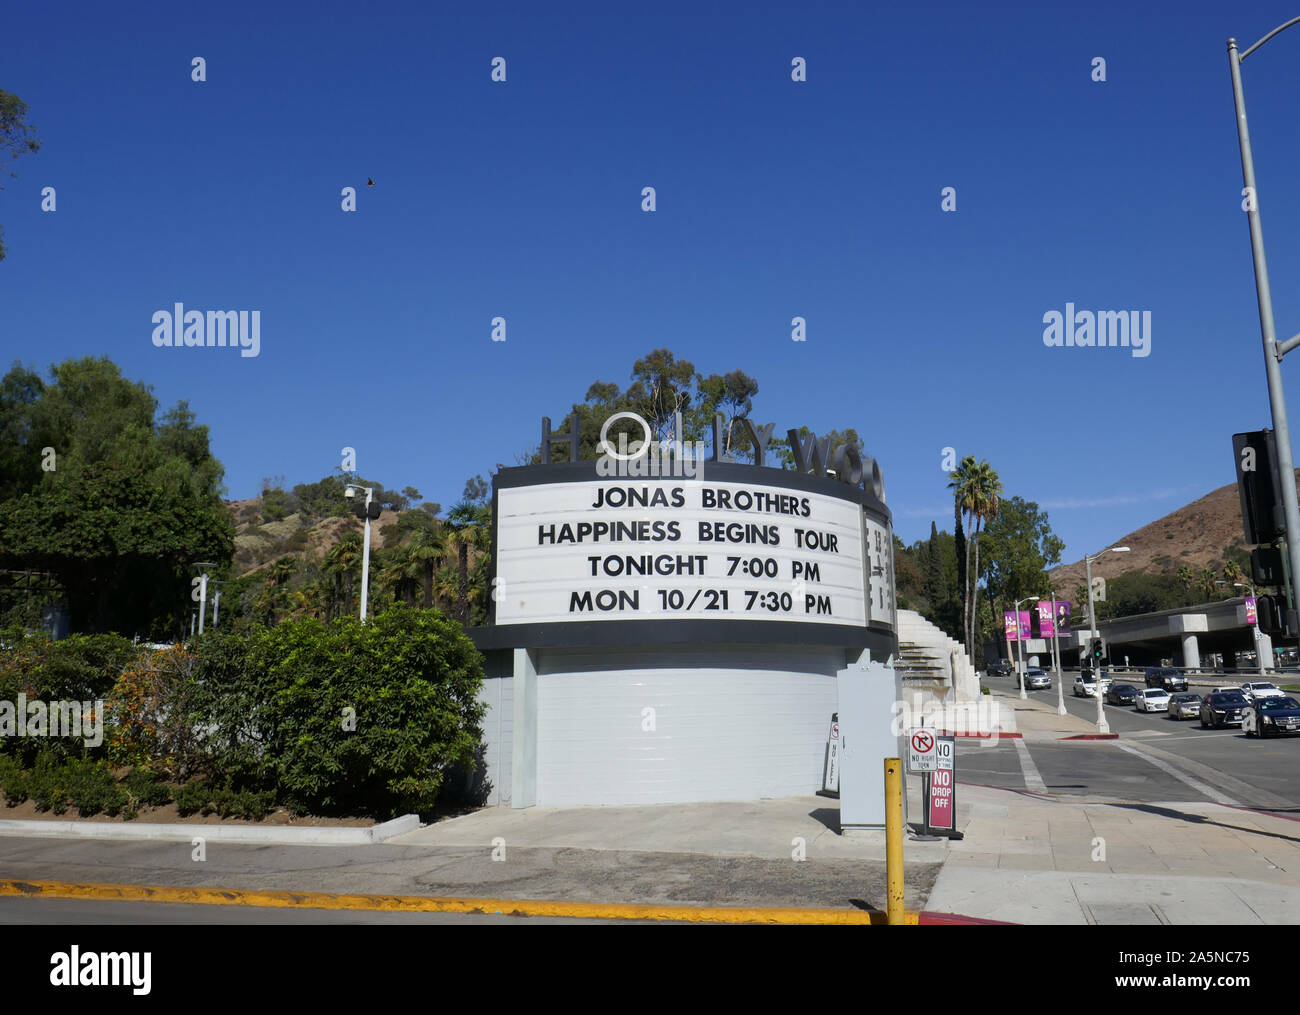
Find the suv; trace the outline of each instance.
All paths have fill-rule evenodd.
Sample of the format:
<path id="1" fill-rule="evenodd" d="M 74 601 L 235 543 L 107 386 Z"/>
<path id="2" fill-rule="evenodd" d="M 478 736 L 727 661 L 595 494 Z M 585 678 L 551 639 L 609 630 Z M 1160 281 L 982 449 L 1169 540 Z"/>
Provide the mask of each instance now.
<path id="1" fill-rule="evenodd" d="M 991 663 L 988 668 L 988 675 L 1002 677 L 1010 676 L 1013 670 L 1012 664 L 1007 660 L 1000 659 Z"/>
<path id="2" fill-rule="evenodd" d="M 1030 668 L 1025 670 L 1024 679 L 1024 685 L 1027 690 L 1046 689 L 1050 689 L 1052 685 L 1051 678 L 1045 671 L 1040 668 Z M 1019 678 L 1017 678 L 1017 687 L 1020 683 Z"/>
<path id="3" fill-rule="evenodd" d="M 1170 692 L 1187 690 L 1187 678 L 1175 668 L 1169 667 L 1147 667 L 1145 677 L 1145 683 L 1148 688 L 1160 688 Z"/>

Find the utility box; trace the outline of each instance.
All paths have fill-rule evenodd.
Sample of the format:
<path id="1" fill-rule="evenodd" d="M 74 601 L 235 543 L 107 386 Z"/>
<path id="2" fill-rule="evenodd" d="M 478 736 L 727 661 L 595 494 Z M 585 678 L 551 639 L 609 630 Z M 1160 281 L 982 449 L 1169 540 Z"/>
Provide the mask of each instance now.
<path id="1" fill-rule="evenodd" d="M 883 829 L 886 821 L 883 760 L 889 757 L 901 757 L 903 735 L 894 728 L 900 721 L 894 703 L 902 699 L 894 667 L 865 660 L 837 672 L 839 726 L 842 745 L 840 776 L 840 823 L 842 832 Z"/>

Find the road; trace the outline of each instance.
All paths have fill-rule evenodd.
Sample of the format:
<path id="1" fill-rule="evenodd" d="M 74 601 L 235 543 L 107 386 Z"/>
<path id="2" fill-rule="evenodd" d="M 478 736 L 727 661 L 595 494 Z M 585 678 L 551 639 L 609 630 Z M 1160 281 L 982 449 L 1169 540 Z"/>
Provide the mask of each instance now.
<path id="1" fill-rule="evenodd" d="M 1048 794 L 1137 801 L 1215 801 L 1285 813 L 1300 810 L 1300 780 L 1295 773 L 1300 757 L 1300 737 L 1268 739 L 1246 738 L 1238 726 L 1220 730 L 1201 729 L 1198 720 L 1176 721 L 1161 713 L 1141 713 L 1129 706 L 1104 705 L 1111 732 L 1120 734 L 1120 740 L 1035 742 L 1024 744 Z M 1002 741 L 996 746 L 967 747 L 958 758 L 958 781 L 1018 789 L 1034 789 L 1013 741 Z M 1073 697 L 1067 681 L 1064 705 L 1069 713 L 1091 723 L 1096 719 L 1096 699 Z M 1057 703 L 1056 687 L 1028 693 L 1036 702 Z M 1011 680 L 992 678 L 993 688 L 1015 693 Z"/>

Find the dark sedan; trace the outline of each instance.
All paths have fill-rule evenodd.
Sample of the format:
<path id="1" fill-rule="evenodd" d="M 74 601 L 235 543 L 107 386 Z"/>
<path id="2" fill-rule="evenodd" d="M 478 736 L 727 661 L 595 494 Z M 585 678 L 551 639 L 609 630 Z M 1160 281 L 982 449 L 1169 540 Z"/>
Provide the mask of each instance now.
<path id="1" fill-rule="evenodd" d="M 1200 710 L 1200 723 L 1202 727 L 1221 728 L 1225 726 L 1241 724 L 1244 710 L 1249 706 L 1246 700 L 1239 692 L 1219 692 L 1206 695 L 1202 702 Z"/>
<path id="2" fill-rule="evenodd" d="M 1137 694 L 1137 689 L 1131 685 L 1121 683 L 1111 685 L 1106 692 L 1105 699 L 1107 703 L 1118 705 L 1133 705 Z"/>
<path id="3" fill-rule="evenodd" d="M 1247 706 L 1243 713 L 1242 728 L 1246 735 L 1264 737 L 1281 735 L 1285 733 L 1300 733 L 1300 702 L 1289 696 L 1271 697 L 1258 697 Z"/>

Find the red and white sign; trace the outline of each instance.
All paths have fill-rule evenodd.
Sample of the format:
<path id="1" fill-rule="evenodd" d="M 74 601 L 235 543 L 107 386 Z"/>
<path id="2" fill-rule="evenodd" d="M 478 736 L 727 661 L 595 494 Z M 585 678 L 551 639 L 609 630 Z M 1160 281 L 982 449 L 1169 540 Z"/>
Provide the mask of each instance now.
<path id="1" fill-rule="evenodd" d="M 938 768 L 930 774 L 930 784 L 928 826 L 934 829 L 950 829 L 954 827 L 955 782 L 953 768 Z"/>
<path id="2" fill-rule="evenodd" d="M 907 730 L 908 744 L 908 770 L 913 773 L 932 771 L 937 767 L 936 752 L 936 736 L 934 730 L 921 728 Z"/>

